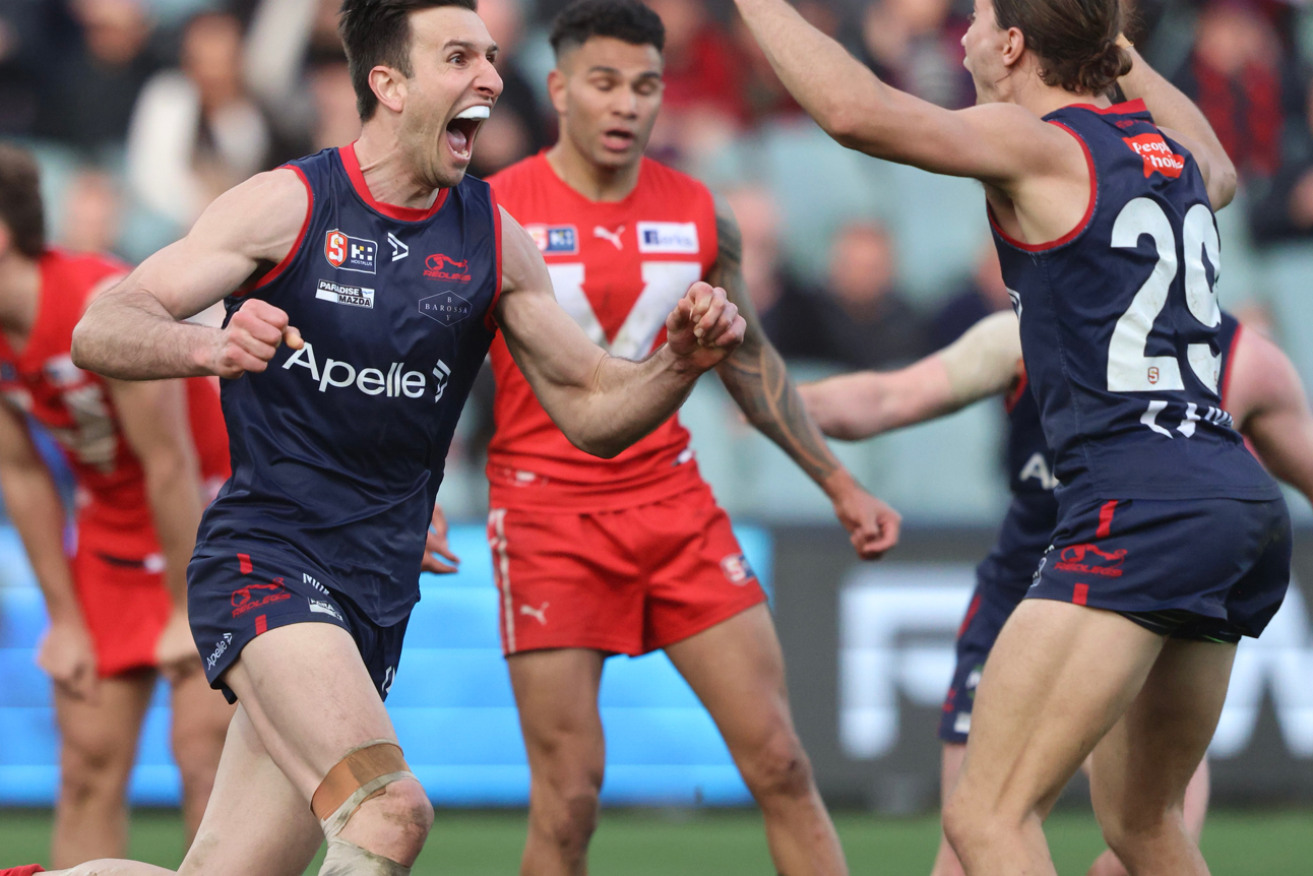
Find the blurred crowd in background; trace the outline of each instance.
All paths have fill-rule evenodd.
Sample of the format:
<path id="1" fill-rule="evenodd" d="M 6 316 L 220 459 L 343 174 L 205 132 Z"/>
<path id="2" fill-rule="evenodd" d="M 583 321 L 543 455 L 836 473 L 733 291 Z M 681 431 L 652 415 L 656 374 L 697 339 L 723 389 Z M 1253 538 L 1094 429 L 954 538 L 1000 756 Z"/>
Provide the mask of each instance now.
<path id="1" fill-rule="evenodd" d="M 214 196 L 251 175 L 313 150 L 350 143 L 360 130 L 351 85 L 336 29 L 337 0 L 0 0 L 0 136 L 32 146 L 44 168 L 52 241 L 72 249 L 113 251 L 134 262 L 180 236 Z M 727 0 L 647 0 L 667 25 L 665 103 L 649 154 L 694 174 L 727 197 L 743 228 L 748 285 L 770 335 L 786 356 L 836 369 L 896 366 L 945 345 L 985 314 L 1008 306 L 984 218 L 983 195 L 976 183 L 939 178 L 849 153 L 829 141 L 789 97 Z M 1240 169 L 1243 191 L 1236 205 L 1219 216 L 1223 240 L 1222 301 L 1248 321 L 1274 333 L 1313 384 L 1313 353 L 1302 337 L 1313 330 L 1313 297 L 1306 295 L 1313 260 L 1313 9 L 1274 0 L 1138 0 L 1131 36 L 1146 58 L 1198 101 Z M 892 84 L 948 108 L 968 106 L 975 98 L 960 44 L 971 10 L 971 0 L 796 0 L 803 14 Z M 567 0 L 479 0 L 480 13 L 502 48 L 499 64 L 506 91 L 479 137 L 472 172 L 483 177 L 552 143 L 556 132 L 544 82 L 552 61 L 545 28 Z"/>

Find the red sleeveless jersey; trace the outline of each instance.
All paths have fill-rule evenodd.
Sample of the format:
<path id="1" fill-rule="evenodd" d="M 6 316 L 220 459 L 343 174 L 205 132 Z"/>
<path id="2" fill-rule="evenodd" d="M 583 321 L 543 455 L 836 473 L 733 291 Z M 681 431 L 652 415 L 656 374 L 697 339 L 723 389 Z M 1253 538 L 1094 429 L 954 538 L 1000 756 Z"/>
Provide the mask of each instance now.
<path id="1" fill-rule="evenodd" d="M 49 250 L 39 260 L 41 284 L 37 315 L 25 347 L 19 353 L 0 335 L 0 395 L 46 428 L 59 443 L 77 481 L 79 545 L 103 547 L 118 556 L 150 554 L 158 550 L 142 467 L 123 435 L 108 389 L 102 377 L 75 367 L 70 356 L 72 333 L 87 304 L 90 293 L 110 278 L 128 273 L 128 267 L 110 257 Z M 207 377 L 187 380 L 190 423 L 204 483 L 226 480 L 229 472 L 228 444 L 218 393 Z"/>
<path id="2" fill-rule="evenodd" d="M 543 153 L 510 166 L 490 179 L 498 201 L 534 238 L 548 266 L 557 300 L 595 342 L 616 356 L 637 360 L 646 357 L 665 340 L 665 319 L 689 286 L 707 276 L 718 254 L 714 201 L 709 191 L 695 179 L 644 158 L 635 190 L 620 202 L 592 202 L 558 178 Z M 489 448 L 488 472 L 493 506 L 608 510 L 653 502 L 701 484 L 686 430 L 675 416 L 615 458 L 605 461 L 573 447 L 543 410 L 499 335 L 490 348 L 496 382 L 495 433 Z"/>

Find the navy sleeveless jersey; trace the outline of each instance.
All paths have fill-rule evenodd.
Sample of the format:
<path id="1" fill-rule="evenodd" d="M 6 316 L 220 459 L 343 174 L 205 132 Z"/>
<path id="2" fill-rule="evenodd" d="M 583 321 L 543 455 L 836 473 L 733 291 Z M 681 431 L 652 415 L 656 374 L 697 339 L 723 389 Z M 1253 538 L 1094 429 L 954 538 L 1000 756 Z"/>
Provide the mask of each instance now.
<path id="1" fill-rule="evenodd" d="M 1053 457 L 1042 430 L 1038 406 L 1023 371 L 1022 377 L 1004 400 L 1008 418 L 1006 461 L 1013 496 L 994 547 L 977 570 L 981 580 L 990 580 L 1019 599 L 1030 582 L 1030 577 L 1048 545 L 1057 522 L 1058 508 L 1054 493 L 1057 481 L 1053 473 Z"/>
<path id="2" fill-rule="evenodd" d="M 1218 340 L 1221 352 L 1221 375 L 1219 391 L 1223 408 L 1226 409 L 1228 402 L 1228 389 L 1230 385 L 1230 370 L 1236 345 L 1242 332 L 1241 323 L 1233 316 L 1229 312 L 1223 311 Z"/>
<path id="3" fill-rule="evenodd" d="M 230 436 L 233 476 L 204 516 L 196 548 L 198 557 L 238 552 L 309 564 L 323 576 L 322 583 L 356 603 L 377 624 L 388 626 L 404 618 L 419 597 L 418 580 L 427 530 L 453 432 L 470 388 L 495 334 L 490 314 L 500 289 L 500 221 L 490 187 L 472 177 L 441 193 L 432 209 L 421 211 L 376 203 L 369 193 L 352 148 L 326 150 L 291 164 L 312 195 L 302 234 L 291 253 L 254 288 L 225 302 L 230 318 L 247 297 L 259 297 L 286 311 L 306 342 L 299 352 L 282 345 L 266 371 L 222 383 L 222 404 Z"/>
<path id="4" fill-rule="evenodd" d="M 1202 177 L 1190 153 L 1160 132 L 1140 100 L 1103 109 L 1080 105 L 1066 106 L 1044 117 L 1074 135 L 1085 150 L 1092 180 L 1089 209 L 1078 227 L 1058 241 L 1032 246 L 1009 238 L 990 216 L 1004 277 L 1020 319 L 1024 359 L 1049 446 L 1053 448 L 1062 504 L 1093 499 L 1278 498 L 1279 489 L 1246 449 L 1219 400 L 1221 314 L 1213 288 L 1218 272 L 1218 233 Z"/>

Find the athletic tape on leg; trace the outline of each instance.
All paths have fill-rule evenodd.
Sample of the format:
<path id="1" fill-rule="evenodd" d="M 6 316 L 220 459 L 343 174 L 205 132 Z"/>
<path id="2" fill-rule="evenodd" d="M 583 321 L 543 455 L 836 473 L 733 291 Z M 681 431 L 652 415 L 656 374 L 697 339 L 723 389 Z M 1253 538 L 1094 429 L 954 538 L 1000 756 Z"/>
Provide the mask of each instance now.
<path id="1" fill-rule="evenodd" d="M 410 876 L 411 869 L 387 858 L 368 851 L 346 840 L 336 837 L 328 840 L 326 856 L 317 876 Z"/>
<path id="2" fill-rule="evenodd" d="M 325 835 L 330 840 L 337 836 L 357 809 L 369 798 L 383 792 L 387 785 L 402 779 L 415 778 L 405 761 L 399 746 L 389 740 L 371 740 L 351 750 L 332 768 L 316 790 L 311 801 L 311 809 L 319 819 Z"/>

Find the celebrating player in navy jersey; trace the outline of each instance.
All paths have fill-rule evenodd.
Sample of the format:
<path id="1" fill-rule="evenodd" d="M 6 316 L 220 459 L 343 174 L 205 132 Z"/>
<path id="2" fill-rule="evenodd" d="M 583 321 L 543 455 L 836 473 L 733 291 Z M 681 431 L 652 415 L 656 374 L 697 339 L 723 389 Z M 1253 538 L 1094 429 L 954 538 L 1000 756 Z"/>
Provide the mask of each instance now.
<path id="1" fill-rule="evenodd" d="M 995 547 L 977 569 L 977 585 L 958 635 L 956 666 L 943 711 L 938 735 L 944 741 L 942 787 L 945 798 L 954 786 L 965 754 L 975 690 L 987 657 L 1004 622 L 1024 596 L 1057 522 L 1058 505 L 1053 497 L 1052 454 L 1044 441 L 1038 409 L 1027 385 L 1016 318 L 1010 312 L 985 318 L 950 346 L 906 368 L 891 372 L 858 372 L 798 387 L 817 423 L 830 437 L 858 440 L 948 415 L 987 396 L 1003 395 L 1008 416 L 1007 462 L 1013 497 Z M 1222 404 L 1269 470 L 1313 499 L 1313 416 L 1295 368 L 1277 346 L 1258 332 L 1245 330 L 1233 316 L 1223 311 L 1219 339 L 1221 353 L 1220 390 Z M 1184 801 L 1184 820 L 1190 835 L 1198 839 L 1207 813 L 1208 769 L 1204 761 L 1189 784 Z M 932 876 L 954 876 L 963 870 L 948 841 L 942 840 Z M 1109 849 L 1094 865 L 1089 876 L 1125 876 L 1126 870 Z"/>
<path id="2" fill-rule="evenodd" d="M 341 24 L 364 126 L 359 142 L 254 178 L 218 199 L 183 240 L 156 254 L 89 309 L 74 337 L 77 364 L 124 380 L 207 374 L 223 376 L 223 405 L 232 441 L 233 476 L 204 518 L 190 570 L 189 614 L 211 683 L 239 701 L 209 806 L 182 872 L 301 874 L 325 837 L 329 846 L 321 874 L 407 874 L 433 820 L 428 798 L 405 763 L 383 703 L 394 675 L 421 568 L 438 570 L 425 539 L 452 432 L 473 379 L 498 328 L 541 402 L 571 441 L 593 454 L 614 455 L 670 417 L 701 373 L 721 362 L 741 341 L 745 324 L 722 290 L 694 284 L 666 321 L 669 341 L 641 363 L 610 358 L 557 306 L 543 259 L 530 236 L 497 206 L 486 184 L 464 176 L 477 131 L 501 91 L 494 44 L 470 0 L 347 0 Z M 179 321 L 223 298 L 230 314 L 222 331 Z M 102 861 L 79 872 L 152 873 L 156 868 Z"/>
<path id="3" fill-rule="evenodd" d="M 1289 579 L 1290 522 L 1277 485 L 1246 450 L 1219 398 L 1218 237 L 1213 213 L 1234 196 L 1235 170 L 1200 111 L 1124 44 L 1119 0 L 979 0 L 963 43 L 980 105 L 961 111 L 945 110 L 889 87 L 781 0 L 735 0 L 746 21 L 791 94 L 840 142 L 876 156 L 982 181 L 1006 284 L 1013 292 L 1027 371 L 1060 483 L 1058 525 L 1034 583 L 1003 629 L 980 681 L 962 775 L 944 809 L 945 831 L 969 874 L 1054 874 L 1041 823 L 1065 783 L 1093 751 L 1093 801 L 1108 844 L 1134 873 L 1206 874 L 1207 868 L 1182 819 L 1183 797 L 1220 715 L 1238 637 L 1258 635 L 1280 605 Z M 1132 102 L 1112 106 L 1104 95 L 1117 83 Z"/>

